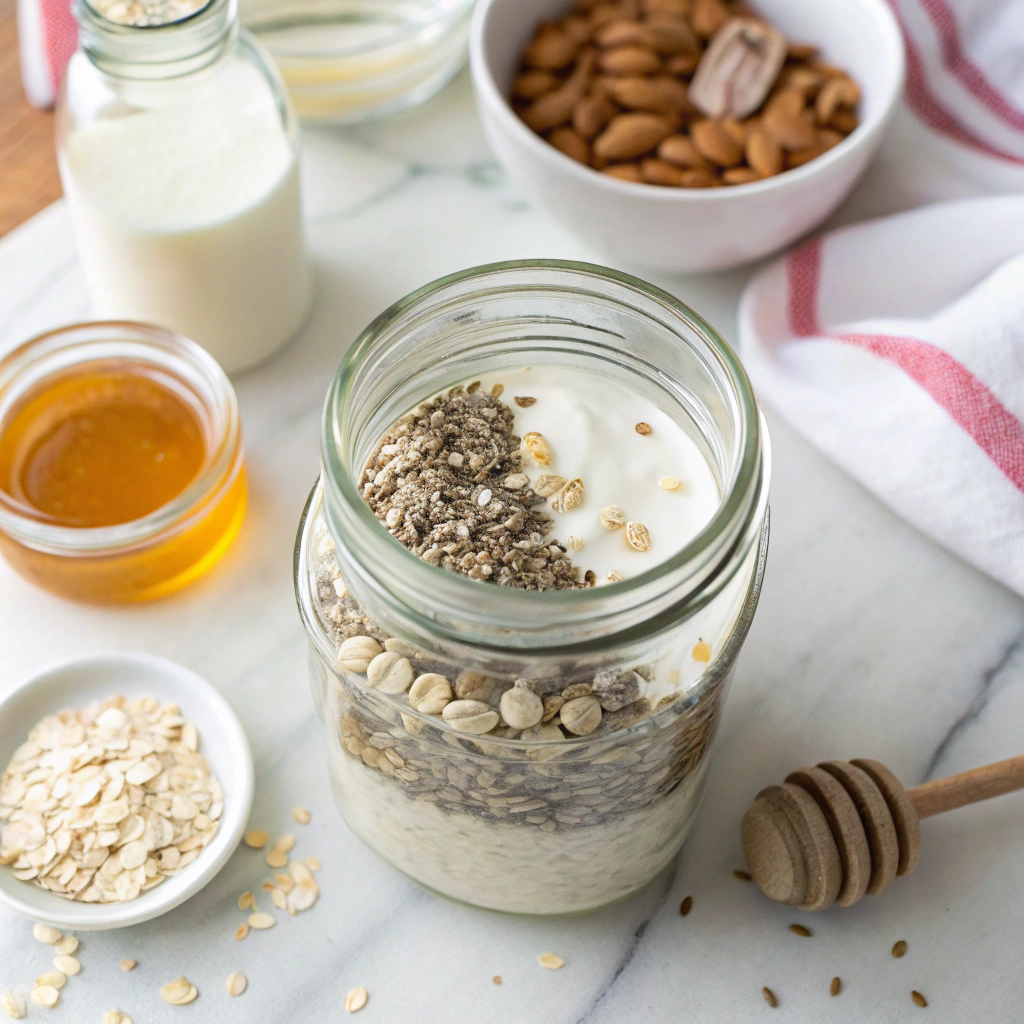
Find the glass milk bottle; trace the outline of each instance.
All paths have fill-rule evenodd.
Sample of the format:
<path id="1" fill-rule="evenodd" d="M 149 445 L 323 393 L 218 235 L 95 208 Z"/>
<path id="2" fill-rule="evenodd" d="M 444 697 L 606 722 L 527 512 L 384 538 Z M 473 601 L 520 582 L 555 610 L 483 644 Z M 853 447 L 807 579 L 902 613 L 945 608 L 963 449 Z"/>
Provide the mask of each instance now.
<path id="1" fill-rule="evenodd" d="M 300 328 L 311 300 L 312 278 L 301 219 L 298 124 L 276 71 L 260 45 L 238 24 L 235 0 L 79 0 L 80 47 L 68 66 L 60 102 L 57 139 L 61 179 L 71 211 L 94 316 L 154 323 L 197 341 L 229 372 L 260 363 Z"/>

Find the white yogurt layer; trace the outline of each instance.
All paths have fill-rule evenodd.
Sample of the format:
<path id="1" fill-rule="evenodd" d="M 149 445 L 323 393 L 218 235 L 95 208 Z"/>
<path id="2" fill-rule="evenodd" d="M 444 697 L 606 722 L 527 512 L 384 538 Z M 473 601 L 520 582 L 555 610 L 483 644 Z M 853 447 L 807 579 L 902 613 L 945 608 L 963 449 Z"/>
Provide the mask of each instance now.
<path id="1" fill-rule="evenodd" d="M 499 383 L 504 387 L 501 398 L 515 413 L 515 433 L 540 432 L 549 444 L 553 455 L 546 466 L 525 455 L 522 468 L 533 484 L 542 474 L 556 474 L 570 480 L 580 477 L 584 486 L 584 502 L 571 512 L 552 513 L 555 523 L 551 534 L 567 546 L 572 536 L 583 541 L 583 548 L 570 547 L 569 555 L 575 565 L 595 573 L 600 586 L 613 571 L 626 578 L 645 572 L 676 554 L 706 526 L 721 503 L 721 493 L 708 462 L 688 433 L 647 397 L 607 377 L 582 369 L 558 365 L 540 365 L 480 377 L 484 391 Z M 628 545 L 624 528 L 611 531 L 601 525 L 599 514 L 608 505 L 620 505 L 628 519 L 642 523 L 650 533 L 651 547 L 641 553 Z M 669 490 L 658 484 L 664 478 L 676 478 L 680 486 Z M 524 409 L 515 401 L 516 397 L 536 399 Z M 637 432 L 636 425 L 642 422 L 653 428 L 645 435 Z"/>

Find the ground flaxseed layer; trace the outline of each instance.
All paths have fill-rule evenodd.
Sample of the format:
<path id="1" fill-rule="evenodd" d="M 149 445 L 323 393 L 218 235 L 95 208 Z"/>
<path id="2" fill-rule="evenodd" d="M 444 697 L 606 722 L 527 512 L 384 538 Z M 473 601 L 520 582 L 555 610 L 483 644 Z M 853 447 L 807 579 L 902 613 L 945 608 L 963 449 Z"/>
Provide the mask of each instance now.
<path id="1" fill-rule="evenodd" d="M 473 579 L 531 591 L 584 588 L 583 573 L 568 559 L 566 547 L 549 535 L 554 520 L 537 506 L 545 500 L 532 489 L 522 467 L 521 438 L 514 433 L 514 412 L 495 394 L 482 391 L 458 386 L 419 406 L 400 420 L 377 445 L 365 466 L 362 493 L 370 508 L 396 539 L 426 562 Z"/>

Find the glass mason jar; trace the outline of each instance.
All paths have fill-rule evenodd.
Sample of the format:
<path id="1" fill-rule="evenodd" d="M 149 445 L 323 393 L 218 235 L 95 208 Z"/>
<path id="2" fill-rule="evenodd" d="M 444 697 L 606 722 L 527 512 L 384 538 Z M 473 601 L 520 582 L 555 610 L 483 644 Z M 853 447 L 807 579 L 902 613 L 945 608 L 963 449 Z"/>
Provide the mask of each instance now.
<path id="1" fill-rule="evenodd" d="M 246 487 L 240 421 L 235 394 L 227 377 L 213 359 L 190 340 L 148 325 L 117 322 L 96 322 L 72 325 L 40 335 L 11 351 L 0 363 L 0 437 L 5 436 L 23 410 L 36 400 L 90 375 L 121 371 L 152 379 L 182 399 L 195 414 L 204 436 L 205 455 L 196 476 L 176 498 L 146 516 L 110 526 L 78 527 L 59 524 L 6 487 L 9 467 L 5 465 L 0 493 L 0 552 L 21 575 L 33 583 L 62 596 L 95 603 L 117 603 L 158 599 L 179 590 L 215 564 L 240 530 L 246 507 Z"/>
<path id="2" fill-rule="evenodd" d="M 59 101 L 57 127 L 58 161 L 95 317 L 153 323 L 194 339 L 230 373 L 263 360 L 290 338 L 302 325 L 311 299 L 312 279 L 301 214 L 298 122 L 273 63 L 257 41 L 238 26 L 236 0 L 212 0 L 169 23 L 122 24 L 139 5 L 111 0 L 77 0 L 80 47 L 68 65 Z M 154 8 L 172 12 L 188 9 L 189 0 L 176 0 Z"/>
<path id="3" fill-rule="evenodd" d="M 769 446 L 764 422 L 741 364 L 719 335 L 684 304 L 648 284 L 605 268 L 557 261 L 528 261 L 475 268 L 432 283 L 394 305 L 365 330 L 343 360 L 327 396 L 322 429 L 322 474 L 302 517 L 294 559 L 297 601 L 311 644 L 311 674 L 315 702 L 324 723 L 332 781 L 343 816 L 352 830 L 393 865 L 430 889 L 481 907 L 538 914 L 583 911 L 625 897 L 651 880 L 675 856 L 696 814 L 721 703 L 757 604 L 767 551 Z M 641 575 L 592 589 L 530 592 L 482 583 L 428 565 L 389 535 L 361 496 L 362 471 L 376 442 L 409 409 L 457 382 L 526 365 L 563 364 L 602 373 L 646 395 L 690 434 L 711 465 L 723 497 L 714 518 L 685 548 Z M 502 730 L 480 737 L 454 731 L 440 716 L 418 713 L 405 699 L 368 688 L 366 676 L 338 663 L 338 644 L 352 635 L 366 635 L 411 658 L 415 673 L 440 672 L 463 694 L 497 705 L 501 693 L 519 679 L 541 694 L 603 678 L 633 680 L 628 705 L 606 707 L 599 730 L 584 737 L 524 740 Z M 642 681 L 645 698 L 633 700 Z"/>

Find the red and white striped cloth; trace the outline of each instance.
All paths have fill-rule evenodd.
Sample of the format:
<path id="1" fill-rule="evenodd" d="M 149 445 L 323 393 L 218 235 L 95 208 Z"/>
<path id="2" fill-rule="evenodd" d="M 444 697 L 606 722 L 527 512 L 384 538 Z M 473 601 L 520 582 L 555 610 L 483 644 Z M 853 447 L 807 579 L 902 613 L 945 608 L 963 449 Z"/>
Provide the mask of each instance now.
<path id="1" fill-rule="evenodd" d="M 740 314 L 741 353 L 760 396 L 815 445 L 915 526 L 1020 594 L 1024 594 L 1024 0 L 889 0 L 904 27 L 908 61 L 906 109 L 851 208 L 853 213 L 889 214 L 841 228 L 809 241 L 756 275 L 744 293 Z"/>
<path id="2" fill-rule="evenodd" d="M 23 86 L 29 102 L 38 107 L 45 108 L 52 106 L 58 93 L 66 66 L 77 46 L 78 25 L 71 11 L 72 0 L 18 0 L 18 34 Z"/>

